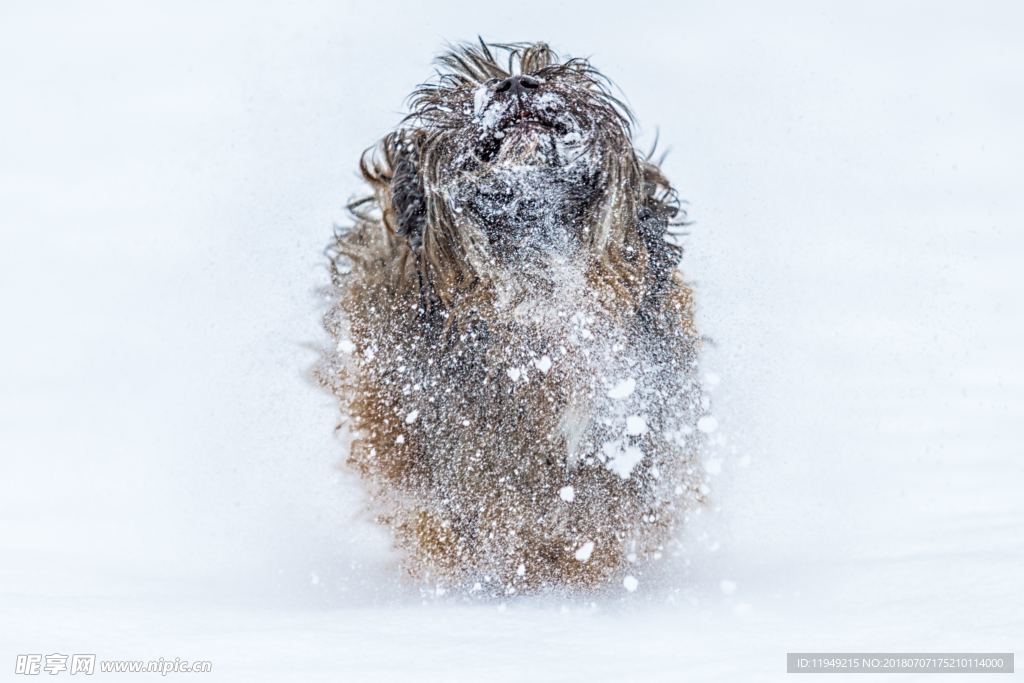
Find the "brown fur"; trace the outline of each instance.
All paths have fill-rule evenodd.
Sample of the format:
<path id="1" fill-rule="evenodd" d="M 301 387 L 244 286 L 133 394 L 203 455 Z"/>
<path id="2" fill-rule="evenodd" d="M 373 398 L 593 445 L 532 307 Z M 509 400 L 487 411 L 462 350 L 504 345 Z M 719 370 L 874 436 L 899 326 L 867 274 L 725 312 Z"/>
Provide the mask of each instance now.
<path id="1" fill-rule="evenodd" d="M 661 555 L 687 509 L 700 498 L 699 434 L 693 427 L 705 407 L 695 377 L 698 338 L 693 325 L 693 296 L 676 267 L 682 251 L 665 238 L 679 209 L 675 193 L 657 165 L 633 150 L 628 112 L 609 93 L 605 79 L 584 60 L 561 61 L 545 44 L 480 45 L 444 54 L 438 82 L 417 89 L 407 121 L 365 156 L 359 165 L 373 195 L 351 204 L 355 225 L 335 237 L 331 271 L 336 300 L 324 323 L 340 347 L 327 353 L 318 372 L 322 382 L 340 398 L 353 438 L 349 462 L 366 480 L 379 520 L 390 527 L 413 575 L 441 584 L 508 593 L 557 585 L 590 587 L 616 579 Z M 564 121 L 562 109 L 574 112 L 571 122 L 586 133 L 580 177 L 567 184 L 566 217 L 555 226 L 570 255 L 565 277 L 556 276 L 542 249 L 530 252 L 517 234 L 473 213 L 476 188 L 506 167 L 494 155 L 533 154 L 543 135 L 492 140 L 482 127 L 479 101 L 512 73 L 536 76 L 540 93 L 553 92 L 561 106 L 547 123 Z M 608 466 L 627 446 L 644 454 L 626 479 Z M 625 400 L 608 397 L 615 378 L 634 377 L 637 391 Z M 643 411 L 646 432 L 623 436 L 625 413 Z M 572 503 L 559 498 L 559 489 L 572 485 L 576 496 Z M 576 556 L 587 542 L 595 544 L 588 560 Z"/>

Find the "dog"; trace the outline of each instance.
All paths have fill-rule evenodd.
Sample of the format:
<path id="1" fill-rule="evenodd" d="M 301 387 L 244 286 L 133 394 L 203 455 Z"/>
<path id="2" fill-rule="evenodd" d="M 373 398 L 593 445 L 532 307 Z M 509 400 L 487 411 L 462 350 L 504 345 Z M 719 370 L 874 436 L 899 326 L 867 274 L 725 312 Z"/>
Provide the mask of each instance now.
<path id="1" fill-rule="evenodd" d="M 612 95 L 609 81 L 585 59 L 562 59 L 544 43 L 459 44 L 438 59 L 438 77 L 414 90 L 404 122 L 363 155 L 359 168 L 372 193 L 349 204 L 354 225 L 337 231 L 329 251 L 333 302 L 324 323 L 334 341 L 317 369 L 320 381 L 338 397 L 352 438 L 348 462 L 364 479 L 376 518 L 390 529 L 408 571 L 432 588 L 507 595 L 555 588 L 590 589 L 617 582 L 634 591 L 645 565 L 665 555 L 687 513 L 703 501 L 702 432 L 696 428 L 708 405 L 696 375 L 701 340 L 694 326 L 693 293 L 677 267 L 682 257 L 673 226 L 684 224 L 679 197 L 656 163 L 633 148 L 630 111 Z"/>

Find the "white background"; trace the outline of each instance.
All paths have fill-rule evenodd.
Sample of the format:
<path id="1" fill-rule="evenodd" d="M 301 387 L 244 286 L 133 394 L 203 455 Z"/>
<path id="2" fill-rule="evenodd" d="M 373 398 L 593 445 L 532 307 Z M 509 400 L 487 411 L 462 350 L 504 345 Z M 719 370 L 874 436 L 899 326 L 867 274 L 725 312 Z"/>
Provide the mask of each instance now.
<path id="1" fill-rule="evenodd" d="M 0 18 L 0 673 L 13 676 L 14 653 L 95 652 L 102 659 L 206 658 L 215 664 L 203 680 L 754 680 L 784 677 L 786 651 L 1009 651 L 1024 638 L 1024 465 L 1019 426 L 1024 415 L 1022 250 L 1024 217 L 1024 14 L 1016 3 L 848 3 L 845 9 L 808 4 L 546 3 L 510 3 L 3 3 Z M 405 95 L 431 74 L 430 59 L 449 41 L 490 40 L 545 40 L 564 53 L 589 57 L 616 82 L 637 114 L 643 148 L 660 132 L 669 176 L 692 204 L 684 271 L 697 284 L 700 328 L 714 339 L 705 370 L 721 378 L 714 395 L 722 440 L 714 452 L 713 507 L 688 533 L 690 554 L 636 591 L 489 602 L 426 600 L 400 582 L 384 534 L 362 518 L 359 485 L 342 469 L 334 402 L 307 379 L 321 335 L 323 248 L 358 185 L 358 154 L 399 121 Z"/>

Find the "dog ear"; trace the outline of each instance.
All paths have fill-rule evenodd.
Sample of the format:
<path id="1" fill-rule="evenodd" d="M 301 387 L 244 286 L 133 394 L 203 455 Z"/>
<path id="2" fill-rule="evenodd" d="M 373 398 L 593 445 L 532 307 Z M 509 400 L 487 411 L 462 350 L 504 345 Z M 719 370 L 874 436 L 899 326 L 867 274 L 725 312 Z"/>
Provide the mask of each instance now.
<path id="1" fill-rule="evenodd" d="M 644 179 L 644 200 L 639 209 L 637 220 L 637 228 L 648 254 L 647 276 L 650 284 L 650 292 L 656 296 L 661 296 L 669 288 L 672 275 L 683 256 L 681 247 L 669 240 L 669 228 L 682 212 L 676 192 L 658 167 L 650 163 L 644 163 L 642 168 Z"/>
<path id="2" fill-rule="evenodd" d="M 647 269 L 649 282 L 652 290 L 659 294 L 667 290 L 673 272 L 678 264 L 681 257 L 681 249 L 676 245 L 666 240 L 669 224 L 668 217 L 652 212 L 645 207 L 641 210 L 637 226 L 648 255 Z"/>
<path id="3" fill-rule="evenodd" d="M 426 205 L 424 189 L 419 167 L 420 155 L 419 136 L 413 133 L 397 137 L 393 142 L 388 154 L 392 175 L 389 185 L 389 192 L 395 224 L 394 229 L 397 234 L 406 237 L 413 249 L 418 249 L 422 242 L 426 219 Z"/>

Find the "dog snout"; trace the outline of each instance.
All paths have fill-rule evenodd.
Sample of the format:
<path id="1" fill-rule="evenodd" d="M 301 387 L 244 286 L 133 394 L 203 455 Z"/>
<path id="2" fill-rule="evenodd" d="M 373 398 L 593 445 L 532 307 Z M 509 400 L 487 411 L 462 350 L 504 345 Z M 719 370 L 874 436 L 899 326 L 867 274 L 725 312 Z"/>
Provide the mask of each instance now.
<path id="1" fill-rule="evenodd" d="M 495 92 L 501 93 L 504 92 L 510 92 L 516 95 L 520 95 L 526 90 L 532 90 L 540 87 L 540 82 L 538 79 L 524 75 L 512 76 L 501 81 L 495 86 Z"/>

